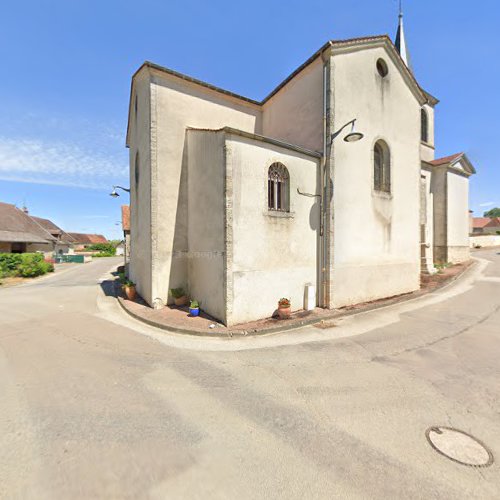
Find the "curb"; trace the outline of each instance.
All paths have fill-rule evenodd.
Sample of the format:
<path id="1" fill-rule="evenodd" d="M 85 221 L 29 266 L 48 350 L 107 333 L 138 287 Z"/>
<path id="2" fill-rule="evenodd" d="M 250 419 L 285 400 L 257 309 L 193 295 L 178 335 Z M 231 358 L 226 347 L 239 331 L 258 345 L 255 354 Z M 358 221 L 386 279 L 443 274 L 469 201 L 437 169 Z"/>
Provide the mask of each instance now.
<path id="1" fill-rule="evenodd" d="M 382 299 L 380 302 L 369 304 L 364 309 L 353 309 L 341 311 L 334 311 L 319 318 L 318 317 L 301 320 L 293 324 L 274 326 L 257 330 L 226 330 L 222 332 L 216 330 L 207 332 L 193 330 L 166 325 L 143 317 L 128 309 L 125 303 L 125 299 L 119 295 L 117 283 L 117 279 L 113 283 L 113 290 L 115 298 L 122 309 L 133 318 L 148 325 L 168 332 L 199 337 L 222 338 L 245 337 L 250 337 L 259 336 L 281 332 L 286 332 L 298 329 L 328 320 L 345 318 L 393 306 L 398 304 L 410 302 L 432 294 L 445 288 L 453 284 L 458 280 L 464 277 L 470 272 L 479 266 L 480 262 L 477 258 L 472 258 L 472 262 L 459 273 L 431 290 L 427 291 L 418 290 L 414 292 L 393 298 Z"/>

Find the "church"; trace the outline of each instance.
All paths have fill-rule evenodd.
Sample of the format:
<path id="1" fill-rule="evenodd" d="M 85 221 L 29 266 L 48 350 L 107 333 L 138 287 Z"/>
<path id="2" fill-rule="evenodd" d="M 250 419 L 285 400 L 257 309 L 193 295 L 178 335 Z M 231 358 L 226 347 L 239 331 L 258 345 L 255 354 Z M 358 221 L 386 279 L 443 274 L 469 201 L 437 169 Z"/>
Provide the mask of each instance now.
<path id="1" fill-rule="evenodd" d="M 469 259 L 468 181 L 475 170 L 464 152 L 435 159 L 434 122 L 438 100 L 420 86 L 412 71 L 401 14 L 394 44 L 387 35 L 328 41 L 261 101 L 245 97 L 147 61 L 132 76 L 127 139 L 130 156 L 130 203 L 131 247 L 129 274 L 139 293 L 151 307 L 160 308 L 170 303 L 169 289 L 183 287 L 204 311 L 229 326 L 272 316 L 281 297 L 290 298 L 293 312 L 304 308 L 304 297 L 313 293 L 315 307 L 333 309 L 419 290 L 421 273 L 433 273 L 435 263 L 459 263 Z"/>

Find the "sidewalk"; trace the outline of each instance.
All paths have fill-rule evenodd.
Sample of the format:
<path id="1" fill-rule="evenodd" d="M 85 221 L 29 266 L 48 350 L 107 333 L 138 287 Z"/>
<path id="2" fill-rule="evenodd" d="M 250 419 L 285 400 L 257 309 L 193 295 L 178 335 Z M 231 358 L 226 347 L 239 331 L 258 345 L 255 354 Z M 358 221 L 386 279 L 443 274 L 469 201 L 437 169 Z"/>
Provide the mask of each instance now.
<path id="1" fill-rule="evenodd" d="M 312 311 L 300 311 L 293 313 L 290 319 L 282 320 L 273 317 L 234 326 L 229 328 L 203 312 L 197 317 L 190 317 L 187 307 L 168 306 L 158 310 L 152 309 L 138 296 L 134 302 L 126 299 L 120 287 L 118 280 L 114 282 L 114 292 L 120 306 L 132 317 L 149 325 L 171 332 L 198 336 L 223 337 L 261 335 L 296 329 L 309 325 L 313 325 L 318 328 L 331 328 L 333 320 L 399 303 L 406 302 L 433 292 L 449 284 L 459 278 L 470 268 L 474 266 L 475 262 L 471 261 L 444 269 L 440 273 L 430 276 L 422 276 L 421 289 L 411 293 L 346 307 L 336 310 L 330 310 L 317 308 Z"/>

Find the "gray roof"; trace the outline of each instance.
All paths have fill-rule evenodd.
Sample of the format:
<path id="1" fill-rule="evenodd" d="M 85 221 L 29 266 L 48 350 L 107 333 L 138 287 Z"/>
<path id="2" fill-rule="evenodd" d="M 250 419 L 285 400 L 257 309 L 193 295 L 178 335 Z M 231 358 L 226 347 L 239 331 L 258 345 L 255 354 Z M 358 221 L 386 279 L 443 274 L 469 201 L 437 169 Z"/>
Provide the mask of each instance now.
<path id="1" fill-rule="evenodd" d="M 399 16 L 398 28 L 396 36 L 395 43 L 394 44 L 404 63 L 405 63 L 409 70 L 413 72 L 412 68 L 411 61 L 406 41 L 404 30 L 403 14 L 401 10 Z"/>
<path id="2" fill-rule="evenodd" d="M 30 217 L 37 222 L 41 227 L 47 231 L 61 243 L 71 244 L 75 242 L 74 238 L 73 238 L 67 233 L 51 221 L 48 219 L 32 216 Z"/>
<path id="3" fill-rule="evenodd" d="M 40 243 L 48 243 L 56 241 L 54 237 L 27 214 L 13 205 L 0 202 L 0 241 L 5 242 Z"/>

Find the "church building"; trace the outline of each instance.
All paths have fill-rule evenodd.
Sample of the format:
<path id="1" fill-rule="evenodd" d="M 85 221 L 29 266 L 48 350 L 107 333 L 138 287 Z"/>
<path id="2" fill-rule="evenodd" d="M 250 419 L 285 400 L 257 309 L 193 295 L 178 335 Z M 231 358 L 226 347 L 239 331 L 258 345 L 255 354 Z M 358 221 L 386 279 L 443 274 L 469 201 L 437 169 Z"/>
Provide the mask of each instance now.
<path id="1" fill-rule="evenodd" d="M 411 292 L 420 288 L 421 273 L 435 273 L 434 264 L 469 260 L 468 178 L 476 172 L 464 152 L 436 160 L 434 143 L 434 116 L 438 100 L 420 86 L 411 69 L 401 14 L 395 44 L 387 35 L 328 41 L 260 102 L 146 61 L 132 77 L 127 138 L 130 155 L 130 225 L 131 249 L 129 273 L 139 293 L 152 307 L 161 308 L 172 301 L 168 290 L 182 286 L 202 309 L 228 326 L 272 316 L 281 297 L 291 298 L 292 311 L 303 309 L 306 290 L 314 290 L 316 307 L 332 309 Z"/>

